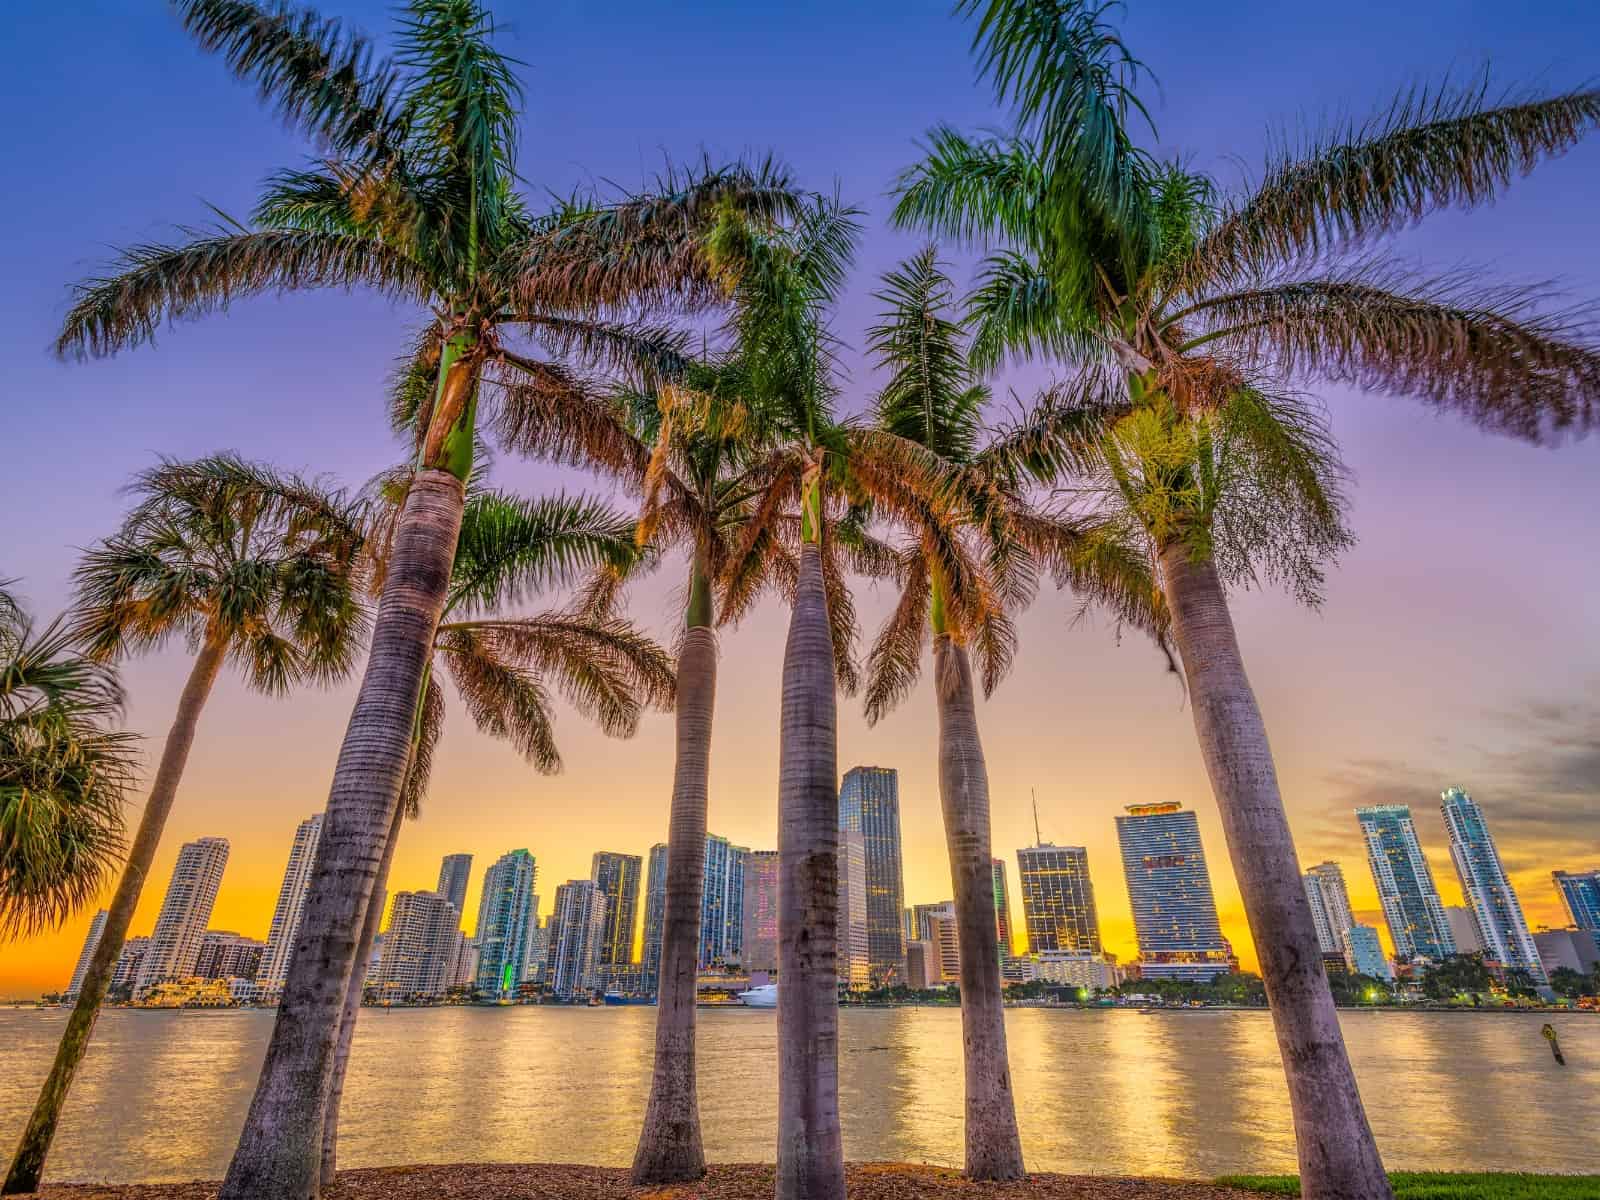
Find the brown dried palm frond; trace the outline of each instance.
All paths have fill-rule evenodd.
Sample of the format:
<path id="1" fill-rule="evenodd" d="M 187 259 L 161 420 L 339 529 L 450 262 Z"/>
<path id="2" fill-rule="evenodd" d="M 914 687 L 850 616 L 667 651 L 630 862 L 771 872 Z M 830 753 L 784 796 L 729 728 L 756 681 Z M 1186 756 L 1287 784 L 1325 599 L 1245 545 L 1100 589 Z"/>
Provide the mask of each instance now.
<path id="1" fill-rule="evenodd" d="M 1406 395 L 1461 414 L 1483 428 L 1537 442 L 1557 441 L 1562 433 L 1586 434 L 1600 422 L 1600 347 L 1592 324 L 1550 309 L 1548 288 L 1491 288 L 1467 270 L 1422 279 L 1377 263 L 1360 265 L 1318 278 L 1269 283 L 1202 302 L 1193 309 L 1231 353 L 1274 360 L 1285 372 Z"/>
<path id="2" fill-rule="evenodd" d="M 390 298 L 425 303 L 434 293 L 434 282 L 423 267 L 375 239 L 317 232 L 225 229 L 209 234 L 186 230 L 192 239 L 182 246 L 147 244 L 124 250 L 111 275 L 79 285 L 55 347 L 60 355 L 100 356 L 153 340 L 159 325 L 224 309 L 233 298 L 273 289 L 367 286 Z"/>
<path id="3" fill-rule="evenodd" d="M 1043 390 L 1020 419 L 1000 427 L 974 460 L 974 466 L 987 476 L 1014 488 L 1033 481 L 1049 484 L 1095 461 L 1097 441 L 1111 421 L 1128 409 L 1127 384 L 1121 372 L 1092 365 L 1068 380 L 1055 382 Z"/>
<path id="4" fill-rule="evenodd" d="M 427 795 L 436 747 L 442 734 L 445 715 L 445 704 L 442 686 L 430 674 L 421 704 L 418 722 L 414 731 L 410 761 L 400 797 L 400 802 L 407 817 L 414 819 L 420 816 L 422 802 Z"/>
<path id="5" fill-rule="evenodd" d="M 1238 281 L 1291 262 L 1400 229 L 1439 209 L 1452 206 L 1469 208 L 1489 201 L 1512 180 L 1531 171 L 1541 160 L 1569 149 L 1600 124 L 1600 89 L 1586 88 L 1550 96 L 1512 95 L 1491 98 L 1486 81 L 1475 87 L 1418 88 L 1400 94 L 1382 114 L 1364 122 L 1345 122 L 1317 135 L 1299 147 L 1284 146 L 1269 163 L 1264 181 L 1246 201 L 1227 212 L 1201 243 L 1179 276 L 1190 291 L 1214 281 Z"/>
<path id="6" fill-rule="evenodd" d="M 588 369 L 607 369 L 637 382 L 640 386 L 651 387 L 681 375 L 689 363 L 689 332 L 670 326 L 658 325 L 642 320 L 607 320 L 539 313 L 518 314 L 530 334 L 554 356 L 572 359 Z"/>
<path id="7" fill-rule="evenodd" d="M 837 547 L 837 539 L 824 534 L 819 545 L 822 572 L 832 644 L 836 683 L 846 696 L 853 696 L 860 686 L 859 664 L 856 659 L 856 646 L 858 631 L 854 602 Z M 798 536 L 799 526 L 797 518 L 793 527 Z"/>
<path id="8" fill-rule="evenodd" d="M 730 547 L 718 583 L 720 594 L 718 625 L 738 623 L 770 580 L 781 585 L 791 578 L 782 568 L 774 576 L 770 559 L 783 548 L 779 527 L 784 513 L 798 510 L 805 463 L 799 456 L 775 450 L 754 476 L 759 492 Z"/>
<path id="9" fill-rule="evenodd" d="M 569 368 L 518 358 L 493 376 L 501 392 L 494 417 L 496 438 L 505 449 L 565 465 L 592 467 L 631 487 L 642 486 L 652 451 L 628 426 L 626 414 L 598 389 L 586 386 Z"/>
<path id="10" fill-rule="evenodd" d="M 1118 527 L 1091 516 L 1081 517 L 1064 511 L 1043 511 L 1021 507 L 1014 514 L 1016 538 L 1050 574 L 1058 588 L 1068 587 L 1087 604 L 1092 603 L 1110 613 L 1116 620 L 1156 636 L 1164 633 L 1166 620 L 1161 594 L 1145 549 L 1121 535 Z"/>
<path id="11" fill-rule="evenodd" d="M 436 646 L 476 727 L 483 733 L 507 741 L 542 774 L 555 774 L 563 765 L 556 745 L 548 692 L 535 673 L 509 665 L 496 656 L 493 644 L 468 629 L 441 629 Z"/>
<path id="12" fill-rule="evenodd" d="M 901 551 L 901 591 L 896 607 L 880 631 L 869 653 L 866 668 L 865 714 L 870 727 L 911 694 L 920 676 L 923 650 L 928 640 L 931 583 L 924 557 L 917 546 Z"/>
<path id="13" fill-rule="evenodd" d="M 397 433 L 411 432 L 414 454 L 420 453 L 425 441 L 437 391 L 437 375 L 444 333 L 438 323 L 431 323 L 417 332 L 410 350 L 398 363 L 389 383 L 389 406 L 390 428 Z"/>

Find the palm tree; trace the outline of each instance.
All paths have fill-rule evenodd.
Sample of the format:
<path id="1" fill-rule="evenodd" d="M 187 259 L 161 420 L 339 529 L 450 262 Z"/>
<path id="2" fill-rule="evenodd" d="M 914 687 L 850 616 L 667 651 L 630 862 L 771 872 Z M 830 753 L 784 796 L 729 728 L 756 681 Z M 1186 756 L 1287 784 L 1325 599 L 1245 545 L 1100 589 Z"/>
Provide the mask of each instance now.
<path id="1" fill-rule="evenodd" d="M 664 194 L 616 204 L 572 203 L 536 218 L 512 187 L 520 94 L 510 63 L 493 45 L 495 24 L 477 0 L 410 0 L 401 24 L 397 65 L 377 60 L 366 40 L 315 14 L 236 0 L 178 0 L 184 26 L 320 147 L 322 160 L 272 177 L 249 226 L 231 223 L 179 245 L 135 246 L 106 278 L 84 284 L 58 341 L 62 353 L 105 354 L 152 339 L 161 321 L 202 315 L 243 296 L 289 289 L 360 286 L 432 309 L 438 318 L 419 346 L 417 373 L 428 381 L 418 412 L 416 468 L 396 530 L 368 662 L 334 775 L 319 861 L 263 1070 L 222 1194 L 228 1199 L 315 1195 L 324 1100 L 359 929 L 403 786 L 429 650 L 447 594 L 481 408 L 492 409 L 506 443 L 516 445 L 520 404 L 559 402 L 582 391 L 581 368 L 622 363 L 645 375 L 679 358 L 678 340 L 630 319 L 631 305 L 665 296 L 691 300 L 714 291 L 692 246 L 714 211 L 781 212 L 795 202 L 786 176 L 774 168 L 711 170 L 671 176 Z"/>
<path id="2" fill-rule="evenodd" d="M 59 619 L 38 631 L 6 582 L 0 582 L 0 937 L 24 935 L 62 924 L 102 890 L 123 852 L 123 801 L 133 780 L 135 735 L 108 728 L 121 717 L 124 697 L 113 666 L 84 656 L 69 624 Z"/>
<path id="3" fill-rule="evenodd" d="M 5 1193 L 36 1191 L 67 1093 L 85 1051 L 178 790 L 205 704 L 224 665 L 232 662 L 254 690 L 279 696 L 304 683 L 326 684 L 347 673 L 367 626 L 352 565 L 360 546 L 359 517 L 340 495 L 229 455 L 167 463 L 140 475 L 131 488 L 138 501 L 118 534 L 88 551 L 76 573 L 75 630 L 93 659 L 106 662 L 182 639 L 196 652 L 141 820 L 60 1046 L 5 1183 Z"/>
<path id="4" fill-rule="evenodd" d="M 970 0 L 962 9 L 980 13 L 979 59 L 1019 121 L 1016 135 L 975 140 L 937 129 L 927 159 L 904 176 L 896 219 L 968 240 L 980 235 L 1000 240 L 972 301 L 975 358 L 987 367 L 1007 353 L 1065 358 L 1085 364 L 1084 374 L 1032 417 L 1032 468 L 1051 479 L 1070 463 L 1089 466 L 1088 494 L 1114 499 L 1105 536 L 1136 530 L 1149 552 L 1186 675 L 1194 717 L 1261 964 L 1290 1090 L 1305 1196 L 1382 1198 L 1392 1195 L 1354 1081 L 1321 962 L 1261 715 L 1244 670 L 1224 591 L 1262 567 L 1314 598 L 1320 561 L 1344 545 L 1337 460 L 1318 414 L 1285 392 L 1280 375 L 1362 384 L 1458 411 L 1485 428 L 1539 442 L 1593 426 L 1600 397 L 1600 357 L 1567 322 L 1539 315 L 1541 294 L 1488 288 L 1476 277 L 1415 275 L 1360 249 L 1443 206 L 1473 207 L 1542 159 L 1568 148 L 1600 121 L 1600 90 L 1492 100 L 1483 89 L 1405 95 L 1376 120 L 1335 130 L 1275 160 L 1254 192 L 1217 207 L 1210 181 L 1154 161 L 1132 144 L 1123 119 L 1139 107 L 1131 89 L 1139 65 L 1094 8 L 1072 1 Z"/>
<path id="5" fill-rule="evenodd" d="M 384 893 L 403 815 L 416 816 L 425 797 L 446 709 L 439 668 L 446 669 L 478 730 L 511 742 L 541 774 L 557 774 L 563 765 L 555 742 L 550 685 L 610 736 L 631 737 L 645 705 L 669 706 L 675 682 L 668 653 L 623 619 L 558 609 L 530 616 L 504 614 L 528 596 L 573 583 L 590 567 L 622 572 L 637 559 L 633 522 L 591 499 L 559 496 L 527 501 L 492 491 L 473 491 L 467 499 L 448 598 L 435 638 L 424 696 L 414 726 L 411 765 L 362 928 L 356 963 L 366 963 L 380 922 Z M 348 1055 L 364 989 L 364 970 L 351 972 L 323 1127 L 321 1186 L 332 1186 L 336 1168 L 338 1116 Z M 404 482 L 393 488 L 393 500 L 404 501 Z"/>

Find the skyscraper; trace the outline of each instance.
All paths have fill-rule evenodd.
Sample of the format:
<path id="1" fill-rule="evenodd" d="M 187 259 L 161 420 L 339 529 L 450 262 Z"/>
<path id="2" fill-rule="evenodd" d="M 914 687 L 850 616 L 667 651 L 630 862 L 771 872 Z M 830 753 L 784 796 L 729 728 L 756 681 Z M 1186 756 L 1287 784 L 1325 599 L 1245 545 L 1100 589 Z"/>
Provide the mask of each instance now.
<path id="1" fill-rule="evenodd" d="M 403 891 L 395 894 L 379 962 L 373 985 L 384 1000 L 431 999 L 442 995 L 451 982 L 458 933 L 459 912 L 451 902 L 438 892 Z"/>
<path id="2" fill-rule="evenodd" d="M 744 872 L 748 849 L 734 846 L 724 837 L 708 833 L 706 843 L 698 967 L 703 970 L 720 963 L 739 961 L 742 951 Z"/>
<path id="3" fill-rule="evenodd" d="M 1322 954 L 1340 954 L 1353 967 L 1345 932 L 1355 923 L 1351 909 L 1346 882 L 1337 862 L 1328 861 L 1313 866 L 1302 876 Z"/>
<path id="4" fill-rule="evenodd" d="M 103 934 L 108 915 L 107 909 L 100 909 L 96 914 L 92 921 L 65 994 L 66 999 L 75 1000 L 81 989 L 84 977 Z"/>
<path id="5" fill-rule="evenodd" d="M 550 927 L 549 969 L 548 980 L 553 993 L 564 999 L 592 992 L 597 986 L 601 955 L 607 932 L 607 899 L 593 880 L 573 880 L 557 887 Z"/>
<path id="6" fill-rule="evenodd" d="M 1043 844 L 1017 850 L 1019 885 L 1030 953 L 1065 950 L 1101 953 L 1101 945 L 1094 894 L 1084 847 Z"/>
<path id="7" fill-rule="evenodd" d="M 837 970 L 839 981 L 852 991 L 867 988 L 871 982 L 867 913 L 865 842 L 862 834 L 841 830 L 837 853 L 838 890 L 837 919 Z"/>
<path id="8" fill-rule="evenodd" d="M 113 972 L 109 992 L 119 994 L 131 992 L 150 943 L 149 936 L 137 936 L 126 939 Z"/>
<path id="9" fill-rule="evenodd" d="M 435 892 L 456 908 L 459 920 L 464 917 L 464 907 L 473 855 L 465 853 L 453 853 L 443 858 L 439 877 Z"/>
<path id="10" fill-rule="evenodd" d="M 533 897 L 537 872 L 535 859 L 527 849 L 516 849 L 502 856 L 486 871 L 476 929 L 476 939 L 479 943 L 479 962 L 477 988 L 483 995 L 505 999 L 514 995 L 525 974 L 530 922 L 538 919 Z"/>
<path id="11" fill-rule="evenodd" d="M 206 930 L 202 937 L 193 973 L 196 977 L 204 979 L 239 979 L 253 981 L 258 974 L 265 945 L 260 941 L 231 931 Z"/>
<path id="12" fill-rule="evenodd" d="M 634 935 L 637 921 L 642 862 L 641 856 L 602 851 L 594 854 L 592 862 L 592 879 L 606 900 L 606 924 L 599 962 L 605 965 L 629 964 L 633 961 Z"/>
<path id="13" fill-rule="evenodd" d="M 1011 918 L 1004 860 L 997 858 L 992 858 L 992 876 L 995 901 L 997 939 L 999 956 L 1002 962 L 1013 954 L 1011 935 Z"/>
<path id="14" fill-rule="evenodd" d="M 1537 984 L 1548 981 L 1520 903 L 1506 875 L 1493 840 L 1486 827 L 1480 807 L 1460 787 L 1451 787 L 1441 793 L 1441 809 L 1446 823 L 1452 858 L 1464 893 L 1472 909 L 1486 957 L 1503 965 L 1507 970 L 1526 970 Z"/>
<path id="15" fill-rule="evenodd" d="M 743 965 L 748 972 L 776 972 L 778 964 L 778 900 L 779 856 L 776 850 L 757 850 L 751 852 L 746 864 L 743 909 L 744 924 L 742 954 Z"/>
<path id="16" fill-rule="evenodd" d="M 642 963 L 644 991 L 653 996 L 658 993 L 663 930 L 668 846 L 664 843 L 657 843 L 649 849 Z"/>
<path id="17" fill-rule="evenodd" d="M 256 979 L 258 997 L 272 1002 L 281 996 L 310 885 L 325 815 L 318 813 L 298 823 Z M 375 894 L 373 902 L 381 905 L 384 897 Z"/>
<path id="18" fill-rule="evenodd" d="M 1444 910 L 1455 948 L 1456 954 L 1483 954 L 1484 947 L 1480 940 L 1475 916 L 1470 908 L 1463 906 L 1446 906 Z"/>
<path id="19" fill-rule="evenodd" d="M 1377 930 L 1369 925 L 1353 924 L 1347 930 L 1345 939 L 1348 946 L 1350 969 L 1357 973 L 1388 982 L 1393 980 L 1393 972 L 1383 953 Z"/>
<path id="20" fill-rule="evenodd" d="M 1213 893 L 1195 814 L 1174 802 L 1130 806 L 1115 820 L 1136 930 L 1141 974 L 1147 977 L 1205 980 L 1230 970 L 1231 949 L 1221 933 Z"/>
<path id="21" fill-rule="evenodd" d="M 847 771 L 842 781 L 839 798 L 840 830 L 863 835 L 866 863 L 868 956 L 872 981 L 880 985 L 903 981 L 904 949 L 901 921 L 904 901 L 897 771 L 891 768 L 859 766 Z"/>
<path id="22" fill-rule="evenodd" d="M 1571 916 L 1573 924 L 1579 928 L 1600 934 L 1600 869 L 1584 872 L 1553 871 L 1552 877 Z"/>
<path id="23" fill-rule="evenodd" d="M 1355 810 L 1367 845 L 1369 862 L 1397 956 L 1406 959 L 1421 957 L 1438 960 L 1457 952 L 1428 863 L 1418 840 L 1408 805 L 1373 805 Z"/>
<path id="24" fill-rule="evenodd" d="M 229 843 L 224 838 L 206 837 L 183 845 L 133 988 L 136 998 L 161 981 L 192 975 L 228 857 Z"/>

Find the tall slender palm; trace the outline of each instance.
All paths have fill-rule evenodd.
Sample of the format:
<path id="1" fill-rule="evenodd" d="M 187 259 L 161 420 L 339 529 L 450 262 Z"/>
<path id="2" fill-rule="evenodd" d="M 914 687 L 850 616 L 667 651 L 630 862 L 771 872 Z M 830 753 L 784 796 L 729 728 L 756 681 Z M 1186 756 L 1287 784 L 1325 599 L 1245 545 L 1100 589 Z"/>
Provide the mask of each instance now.
<path id="1" fill-rule="evenodd" d="M 185 462 L 168 462 L 139 476 L 132 489 L 138 501 L 119 533 L 89 551 L 77 571 L 76 629 L 93 658 L 107 661 L 184 639 L 195 654 L 135 838 L 51 1069 L 5 1181 L 5 1193 L 36 1191 L 74 1073 L 84 1054 L 177 793 L 205 704 L 225 663 L 234 663 L 252 689 L 279 696 L 304 683 L 327 683 L 342 677 L 353 663 L 367 623 L 353 566 L 360 546 L 359 515 L 338 495 L 228 455 Z"/>
<path id="2" fill-rule="evenodd" d="M 776 170 L 706 170 L 668 179 L 674 189 L 638 202 L 569 204 L 535 218 L 513 190 L 520 93 L 509 61 L 493 46 L 495 24 L 477 0 L 408 0 L 395 64 L 377 60 L 365 40 L 312 13 L 233 0 L 177 0 L 185 27 L 320 146 L 323 160 L 272 177 L 249 227 L 231 224 L 180 245 L 135 247 L 108 277 L 83 286 L 59 340 L 61 351 L 104 354 L 151 339 L 160 322 L 216 311 L 240 296 L 290 289 L 360 286 L 432 309 L 438 318 L 419 348 L 418 364 L 431 378 L 417 419 L 417 467 L 396 532 L 366 669 L 334 774 L 319 858 L 263 1071 L 222 1193 L 230 1200 L 311 1196 L 317 1192 L 323 1108 L 355 946 L 405 777 L 428 653 L 445 602 L 481 406 L 494 405 L 506 440 L 513 441 L 519 402 L 576 393 L 575 368 L 623 361 L 643 373 L 677 359 L 677 341 L 619 315 L 638 300 L 708 294 L 714 286 L 685 247 L 721 206 L 754 213 L 781 210 L 794 199 L 786 178 Z"/>
<path id="3" fill-rule="evenodd" d="M 438 669 L 447 671 L 478 730 L 510 742 L 543 775 L 560 771 L 550 693 L 551 686 L 610 736 L 631 737 L 645 705 L 669 706 L 675 682 L 668 653 L 625 620 L 564 609 L 523 616 L 508 612 L 529 596 L 572 584 L 594 566 L 622 572 L 637 558 L 633 521 L 590 499 L 558 496 L 526 501 L 487 490 L 468 494 L 450 587 L 413 733 L 411 764 L 361 932 L 356 963 L 366 963 L 379 925 L 387 879 L 403 815 L 416 816 L 426 793 L 446 707 Z M 364 989 L 364 971 L 353 971 L 341 1023 L 323 1130 L 321 1184 L 331 1187 L 336 1167 L 338 1117 L 349 1051 Z"/>
<path id="4" fill-rule="evenodd" d="M 973 304 L 975 356 L 990 364 L 1006 353 L 1067 358 L 1087 364 L 1067 403 L 1048 403 L 1033 418 L 1034 467 L 1049 475 L 1075 458 L 1136 517 L 1150 550 L 1193 702 L 1194 719 L 1261 963 L 1290 1091 L 1304 1193 L 1309 1197 L 1385 1197 L 1391 1194 L 1356 1087 L 1321 964 L 1265 730 L 1235 638 L 1224 589 L 1260 563 L 1314 595 L 1317 562 L 1343 545 L 1335 463 L 1323 427 L 1275 378 L 1284 374 L 1376 387 L 1460 412 L 1484 428 L 1538 441 L 1591 428 L 1600 410 L 1600 357 L 1567 322 L 1539 315 L 1539 294 L 1486 288 L 1475 276 L 1420 277 L 1359 249 L 1443 206 L 1471 207 L 1600 124 L 1600 90 L 1493 100 L 1482 89 L 1405 95 L 1374 121 L 1337 129 L 1272 161 L 1258 189 L 1217 209 L 1209 181 L 1152 160 L 1133 145 L 1122 120 L 1138 106 L 1131 89 L 1138 65 L 1096 9 L 1079 3 L 973 0 L 982 65 L 1018 117 L 1017 135 L 973 141 L 945 128 L 934 132 L 928 158 L 905 175 L 896 218 L 962 238 L 995 237 L 1006 245 L 990 259 Z"/>
<path id="5" fill-rule="evenodd" d="M 111 728 L 123 714 L 123 694 L 114 667 L 83 655 L 70 624 L 61 618 L 38 630 L 5 582 L 0 582 L 0 938 L 61 925 L 104 889 L 124 850 L 123 798 L 133 781 L 136 735 Z"/>

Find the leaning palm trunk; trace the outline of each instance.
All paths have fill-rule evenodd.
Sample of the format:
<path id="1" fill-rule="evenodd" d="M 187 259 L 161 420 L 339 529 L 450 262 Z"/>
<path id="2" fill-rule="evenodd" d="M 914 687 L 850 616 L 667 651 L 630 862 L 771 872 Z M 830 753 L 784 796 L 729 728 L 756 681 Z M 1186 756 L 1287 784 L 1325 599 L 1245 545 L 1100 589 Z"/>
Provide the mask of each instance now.
<path id="1" fill-rule="evenodd" d="M 181 696 L 144 812 L 95 950 L 51 1068 L 0 1193 L 6 1194 L 31 1193 L 37 1191 L 68 1091 L 85 1052 L 127 936 L 127 932 L 160 843 L 195 736 L 198 721 L 223 663 L 226 647 L 218 640 L 207 640 L 197 654 Z"/>
<path id="2" fill-rule="evenodd" d="M 322 1189 L 333 1185 L 337 1169 L 338 1126 L 343 1090 L 355 1027 L 364 997 L 367 967 L 380 925 L 385 904 L 387 883 L 405 813 L 405 804 L 397 804 L 365 916 L 345 997 L 323 1121 L 320 1175 Z"/>
<path id="3" fill-rule="evenodd" d="M 677 740 L 675 776 L 669 823 L 667 867 L 658 987 L 655 1055 L 650 1097 L 633 1166 L 633 1181 L 638 1184 L 663 1184 L 700 1178 L 706 1172 L 698 1111 L 696 1071 L 696 977 L 700 939 L 707 815 L 709 760 L 717 666 L 715 636 L 708 623 L 687 629 L 678 657 L 675 716 Z"/>
<path id="4" fill-rule="evenodd" d="M 778 1200 L 842 1200 L 845 1194 L 842 1143 L 838 1109 L 837 880 L 838 819 L 835 668 L 819 546 L 811 540 L 801 546 L 800 568 L 783 668 L 780 740 L 779 889 L 779 1116 L 776 1193 Z"/>
<path id="5" fill-rule="evenodd" d="M 934 637 L 935 681 L 939 722 L 939 781 L 948 852 L 954 887 L 960 963 L 960 992 L 964 1047 L 966 1172 L 969 1178 L 984 1180 L 1015 1180 L 1025 1175 L 1008 1062 L 991 855 L 989 789 L 985 762 L 976 719 L 972 672 L 967 650 L 944 633 Z"/>
<path id="6" fill-rule="evenodd" d="M 1279 789 L 1264 723 L 1245 672 L 1226 598 L 1213 562 L 1175 544 L 1161 554 L 1162 584 L 1186 675 L 1198 739 L 1216 797 L 1262 973 L 1288 1083 L 1297 1143 L 1302 1195 L 1308 1200 L 1390 1200 L 1393 1194 L 1376 1147 L 1342 1037 Z"/>
<path id="7" fill-rule="evenodd" d="M 361 930 L 410 758 L 412 731 L 427 664 L 446 595 L 463 512 L 465 488 L 457 475 L 432 467 L 416 472 L 394 538 L 394 549 L 380 599 L 370 656 L 335 772 L 317 864 L 262 1073 L 221 1192 L 222 1200 L 308 1200 L 318 1194 L 324 1117 L 341 1016 Z"/>

